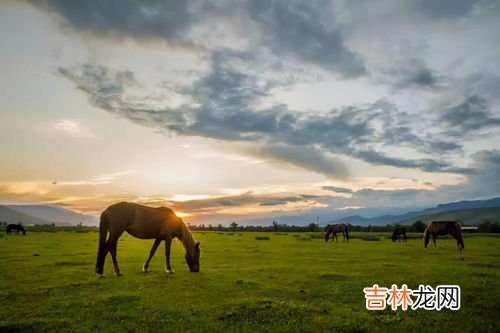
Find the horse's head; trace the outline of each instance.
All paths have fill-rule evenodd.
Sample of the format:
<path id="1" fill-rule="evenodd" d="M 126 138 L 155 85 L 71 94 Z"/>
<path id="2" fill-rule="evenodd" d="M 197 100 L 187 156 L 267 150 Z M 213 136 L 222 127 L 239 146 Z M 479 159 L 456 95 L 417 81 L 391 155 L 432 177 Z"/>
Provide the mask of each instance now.
<path id="1" fill-rule="evenodd" d="M 196 242 L 193 247 L 186 251 L 185 258 L 188 266 L 191 272 L 199 272 L 200 268 L 199 257 L 200 259 L 200 242 Z"/>

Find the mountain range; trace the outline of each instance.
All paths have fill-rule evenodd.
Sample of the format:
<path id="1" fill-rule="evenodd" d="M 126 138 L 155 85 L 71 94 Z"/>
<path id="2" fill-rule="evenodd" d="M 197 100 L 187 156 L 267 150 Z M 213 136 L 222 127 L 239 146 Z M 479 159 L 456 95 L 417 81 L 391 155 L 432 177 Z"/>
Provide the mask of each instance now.
<path id="1" fill-rule="evenodd" d="M 381 225 L 394 224 L 409 225 L 418 220 L 425 222 L 436 220 L 460 220 L 466 225 L 478 224 L 487 221 L 500 223 L 500 197 L 483 200 L 472 200 L 455 202 L 438 205 L 434 207 L 418 211 L 412 211 L 401 214 L 385 215 L 381 215 L 373 217 L 365 217 L 358 215 L 354 215 L 343 217 L 327 223 L 349 223 L 353 225 Z M 94 226 L 98 224 L 98 217 L 80 213 L 55 205 L 47 205 L 39 204 L 37 205 L 0 205 L 0 221 L 9 223 L 38 224 L 73 225 L 81 224 Z M 280 223 L 294 224 L 298 225 L 312 222 L 299 216 L 286 216 L 279 218 Z M 266 218 L 266 224 L 270 224 L 273 218 Z M 256 224 L 260 224 L 261 220 L 255 220 Z M 248 223 L 253 220 L 247 220 Z"/>
<path id="2" fill-rule="evenodd" d="M 56 225 L 76 225 L 80 223 L 84 225 L 97 225 L 98 218 L 94 216 L 80 213 L 55 205 L 0 205 L 0 221 L 10 223 L 21 223 L 26 225 L 35 224 L 50 224 L 54 223 Z"/>
<path id="3" fill-rule="evenodd" d="M 478 224 L 484 221 L 500 222 L 500 197 L 484 200 L 469 200 L 437 205 L 436 207 L 426 209 L 419 211 L 413 211 L 398 215 L 383 215 L 370 218 L 366 218 L 358 215 L 344 217 L 331 222 L 335 223 L 349 223 L 353 225 L 380 225 L 395 224 L 408 225 L 420 220 L 427 222 L 434 220 L 460 220 L 465 224 Z"/>

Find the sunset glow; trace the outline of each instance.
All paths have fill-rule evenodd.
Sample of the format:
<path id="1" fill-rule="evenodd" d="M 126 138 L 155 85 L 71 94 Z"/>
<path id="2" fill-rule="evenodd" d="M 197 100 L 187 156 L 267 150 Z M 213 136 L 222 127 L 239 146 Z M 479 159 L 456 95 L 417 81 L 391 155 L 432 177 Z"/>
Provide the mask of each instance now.
<path id="1" fill-rule="evenodd" d="M 459 200 L 499 196 L 500 123 L 498 17 L 480 5 L 464 20 L 452 21 L 445 17 L 436 17 L 402 2 L 387 8 L 366 2 L 366 10 L 373 13 L 369 21 L 358 15 L 351 1 L 335 2 L 320 11 L 305 1 L 303 10 L 314 17 L 296 15 L 296 5 L 268 6 L 222 3 L 210 9 L 181 2 L 175 10 L 180 20 L 164 26 L 161 16 L 147 16 L 149 6 L 129 8 L 129 17 L 114 16 L 103 25 L 93 19 L 106 16 L 104 8 L 51 1 L 7 1 L 0 4 L 0 38 L 2 45 L 0 88 L 0 136 L 2 161 L 0 165 L 0 203 L 33 203 L 54 204 L 95 216 L 113 202 L 128 201 L 154 206 L 167 206 L 191 223 L 270 223 L 274 220 L 286 221 L 290 216 L 307 221 L 327 221 L 351 214 L 386 214 Z M 136 22 L 129 27 L 122 22 L 131 19 Z M 275 25 L 279 15 L 283 25 Z"/>

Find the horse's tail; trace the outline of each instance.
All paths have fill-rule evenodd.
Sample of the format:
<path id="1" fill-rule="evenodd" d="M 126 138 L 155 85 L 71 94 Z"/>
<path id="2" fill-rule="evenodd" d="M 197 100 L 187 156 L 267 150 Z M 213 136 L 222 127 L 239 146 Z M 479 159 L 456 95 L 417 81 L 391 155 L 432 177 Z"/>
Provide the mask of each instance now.
<path id="1" fill-rule="evenodd" d="M 96 265 L 96 273 L 99 275 L 103 275 L 105 258 L 107 253 L 107 248 L 106 239 L 109 228 L 109 222 L 106 210 L 101 215 L 100 219 L 99 230 L 99 241 L 97 258 Z"/>

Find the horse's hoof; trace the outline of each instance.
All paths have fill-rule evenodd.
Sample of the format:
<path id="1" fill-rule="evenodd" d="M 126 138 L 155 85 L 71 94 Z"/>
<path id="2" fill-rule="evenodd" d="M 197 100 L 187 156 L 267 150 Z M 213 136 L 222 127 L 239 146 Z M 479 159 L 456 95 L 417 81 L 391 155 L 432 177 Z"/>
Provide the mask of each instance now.
<path id="1" fill-rule="evenodd" d="M 106 276 L 103 274 L 96 273 L 97 277 L 100 279 L 104 278 Z"/>
<path id="2" fill-rule="evenodd" d="M 174 272 L 174 270 L 166 270 L 166 273 L 169 274 L 173 274 Z"/>
<path id="3" fill-rule="evenodd" d="M 143 273 L 148 273 L 149 272 L 149 268 L 143 267 L 142 270 Z"/>
<path id="4" fill-rule="evenodd" d="M 122 276 L 122 273 L 118 272 L 116 272 L 114 273 L 116 277 L 118 277 Z"/>

